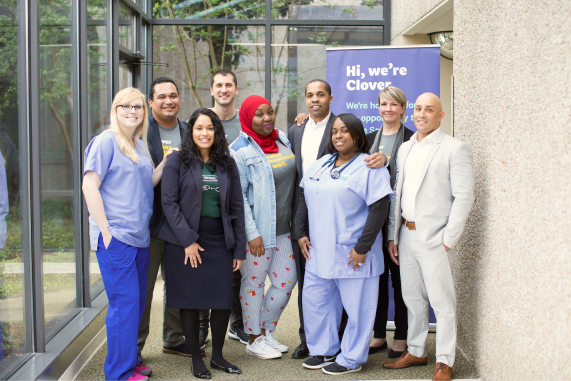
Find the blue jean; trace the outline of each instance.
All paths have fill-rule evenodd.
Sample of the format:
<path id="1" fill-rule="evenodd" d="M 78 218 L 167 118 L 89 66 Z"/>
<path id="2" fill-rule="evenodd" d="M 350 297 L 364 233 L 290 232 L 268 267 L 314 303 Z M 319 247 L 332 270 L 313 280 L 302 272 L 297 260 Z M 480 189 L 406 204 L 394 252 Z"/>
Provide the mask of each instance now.
<path id="1" fill-rule="evenodd" d="M 137 344 L 138 332 L 146 300 L 146 289 L 149 255 L 149 249 L 130 246 L 112 238 L 106 250 L 100 233 L 96 255 L 109 302 L 106 319 L 107 337 L 107 355 L 104 366 L 105 380 L 126 380 L 134 371 L 134 367 L 138 365 L 137 356 Z"/>

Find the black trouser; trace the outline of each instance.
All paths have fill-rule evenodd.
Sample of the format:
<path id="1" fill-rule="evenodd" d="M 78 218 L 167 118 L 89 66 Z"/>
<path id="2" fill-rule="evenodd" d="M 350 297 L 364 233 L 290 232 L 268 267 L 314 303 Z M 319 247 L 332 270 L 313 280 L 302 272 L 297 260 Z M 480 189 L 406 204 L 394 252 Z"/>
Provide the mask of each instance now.
<path id="1" fill-rule="evenodd" d="M 229 321 L 230 321 L 230 326 L 235 328 L 240 326 L 243 330 L 242 308 L 240 301 L 241 274 L 239 270 L 233 272 L 233 287 L 232 304 L 232 308 Z M 208 326 L 210 321 L 210 310 L 200 310 L 199 313 L 200 319 L 200 323 Z"/>
<path id="2" fill-rule="evenodd" d="M 394 293 L 395 313 L 394 317 L 395 329 L 394 340 L 406 340 L 408 327 L 407 314 L 407 309 L 402 296 L 400 274 L 399 266 L 392 261 L 386 245 L 383 245 L 383 252 L 385 268 L 385 272 L 379 277 L 379 288 L 378 301 L 374 327 L 374 338 L 386 338 L 386 327 L 388 315 L 389 301 L 389 269 Z"/>
<path id="3" fill-rule="evenodd" d="M 301 341 L 305 344 L 306 340 L 304 328 L 303 309 L 302 302 L 302 293 L 304 281 L 305 271 L 305 266 L 306 262 L 304 257 L 298 244 L 297 240 L 292 239 L 292 246 L 295 257 L 297 276 L 298 298 L 298 303 L 299 317 L 300 323 L 299 334 Z M 339 329 L 339 340 L 341 341 L 343 334 L 347 324 L 348 317 L 346 312 L 343 308 L 343 311 Z"/>

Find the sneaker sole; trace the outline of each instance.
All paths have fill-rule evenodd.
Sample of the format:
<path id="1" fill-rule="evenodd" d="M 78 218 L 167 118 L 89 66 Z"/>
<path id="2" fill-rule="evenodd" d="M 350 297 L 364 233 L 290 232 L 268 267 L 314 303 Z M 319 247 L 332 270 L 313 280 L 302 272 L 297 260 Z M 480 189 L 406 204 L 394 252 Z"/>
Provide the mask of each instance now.
<path id="1" fill-rule="evenodd" d="M 242 340 L 239 336 L 229 332 L 227 337 L 233 340 L 240 341 L 240 343 L 247 345 L 249 343 L 246 341 Z"/>
<path id="2" fill-rule="evenodd" d="M 152 374 L 152 370 L 148 370 L 148 374 L 147 371 L 139 372 L 140 375 L 148 377 L 149 376 Z"/>
<path id="3" fill-rule="evenodd" d="M 273 359 L 280 358 L 282 357 L 281 353 L 278 355 L 266 354 L 262 354 L 256 353 L 247 349 L 246 352 L 247 354 L 255 356 L 262 359 Z"/>
<path id="4" fill-rule="evenodd" d="M 325 362 L 321 364 L 313 366 L 311 365 L 307 365 L 304 363 L 303 362 L 302 366 L 308 369 L 310 369 L 314 370 L 324 368 L 324 367 L 334 363 L 334 361 L 330 361 L 332 362 Z"/>
<path id="5" fill-rule="evenodd" d="M 349 373 L 357 372 L 362 370 L 362 366 L 356 369 L 350 369 L 346 371 L 338 373 L 330 372 L 326 370 L 323 367 L 322 371 L 327 374 L 332 375 L 341 375 Z"/>
<path id="6" fill-rule="evenodd" d="M 163 348 L 162 352 L 166 354 L 175 354 L 187 357 L 192 357 L 192 355 L 191 354 L 187 354 L 180 352 L 172 350 L 167 350 Z M 202 352 L 201 355 L 203 357 L 207 354 L 204 352 Z"/>

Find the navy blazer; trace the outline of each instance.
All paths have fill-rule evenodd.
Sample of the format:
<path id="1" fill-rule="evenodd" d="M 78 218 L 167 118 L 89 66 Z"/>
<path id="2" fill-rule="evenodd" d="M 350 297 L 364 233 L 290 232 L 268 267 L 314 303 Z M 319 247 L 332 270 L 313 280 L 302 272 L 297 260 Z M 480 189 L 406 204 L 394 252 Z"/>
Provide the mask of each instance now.
<path id="1" fill-rule="evenodd" d="M 198 161 L 189 167 L 185 166 L 179 159 L 179 152 L 174 151 L 168 159 L 162 173 L 162 207 L 165 217 L 165 221 L 162 225 L 158 237 L 173 244 L 186 248 L 198 240 L 198 232 L 202 200 L 202 175 L 200 165 Z M 218 165 L 216 169 L 220 194 L 221 216 L 223 224 L 227 250 L 233 250 L 233 259 L 246 259 L 246 241 L 244 204 L 238 168 L 234 161 L 231 169 L 222 170 Z"/>
<path id="2" fill-rule="evenodd" d="M 291 235 L 294 240 L 298 239 L 295 232 L 295 218 L 299 204 L 303 195 L 302 189 L 299 185 L 303 177 L 302 158 L 301 149 L 302 139 L 307 121 L 309 120 L 309 116 L 302 125 L 298 127 L 295 123 L 288 128 L 288 138 L 291 144 L 292 150 L 295 156 L 296 166 L 297 170 L 296 183 L 293 205 Z M 326 149 L 331 137 L 331 129 L 333 124 L 337 117 L 331 111 L 331 114 L 325 129 L 323 136 L 319 145 L 318 153 L 316 159 L 319 159 L 327 153 Z M 317 141 L 312 143 L 317 144 Z"/>
<path id="3" fill-rule="evenodd" d="M 149 118 L 149 126 L 147 136 L 147 140 L 149 152 L 155 167 L 156 167 L 162 162 L 164 154 L 158 124 L 152 114 Z M 164 220 L 164 215 L 161 203 L 161 183 L 159 182 L 154 188 L 153 212 L 149 222 L 150 236 L 153 237 L 157 237 L 158 235 Z M 187 126 L 185 122 L 179 120 L 179 129 L 182 139 Z"/>

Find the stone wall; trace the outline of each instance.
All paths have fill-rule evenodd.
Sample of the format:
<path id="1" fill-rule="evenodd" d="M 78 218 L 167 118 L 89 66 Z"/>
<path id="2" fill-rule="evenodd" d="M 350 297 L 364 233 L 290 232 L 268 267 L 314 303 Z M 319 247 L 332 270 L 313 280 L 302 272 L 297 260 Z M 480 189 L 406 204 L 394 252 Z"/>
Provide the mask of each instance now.
<path id="1" fill-rule="evenodd" d="M 454 6 L 454 130 L 456 137 L 470 144 L 474 152 L 476 183 L 476 201 L 459 247 L 456 271 L 459 323 L 459 345 L 469 358 L 477 364 L 482 377 L 487 380 L 571 380 L 571 144 L 571 21 L 571 2 L 564 0 L 518 2 L 509 0 L 456 0 Z"/>

